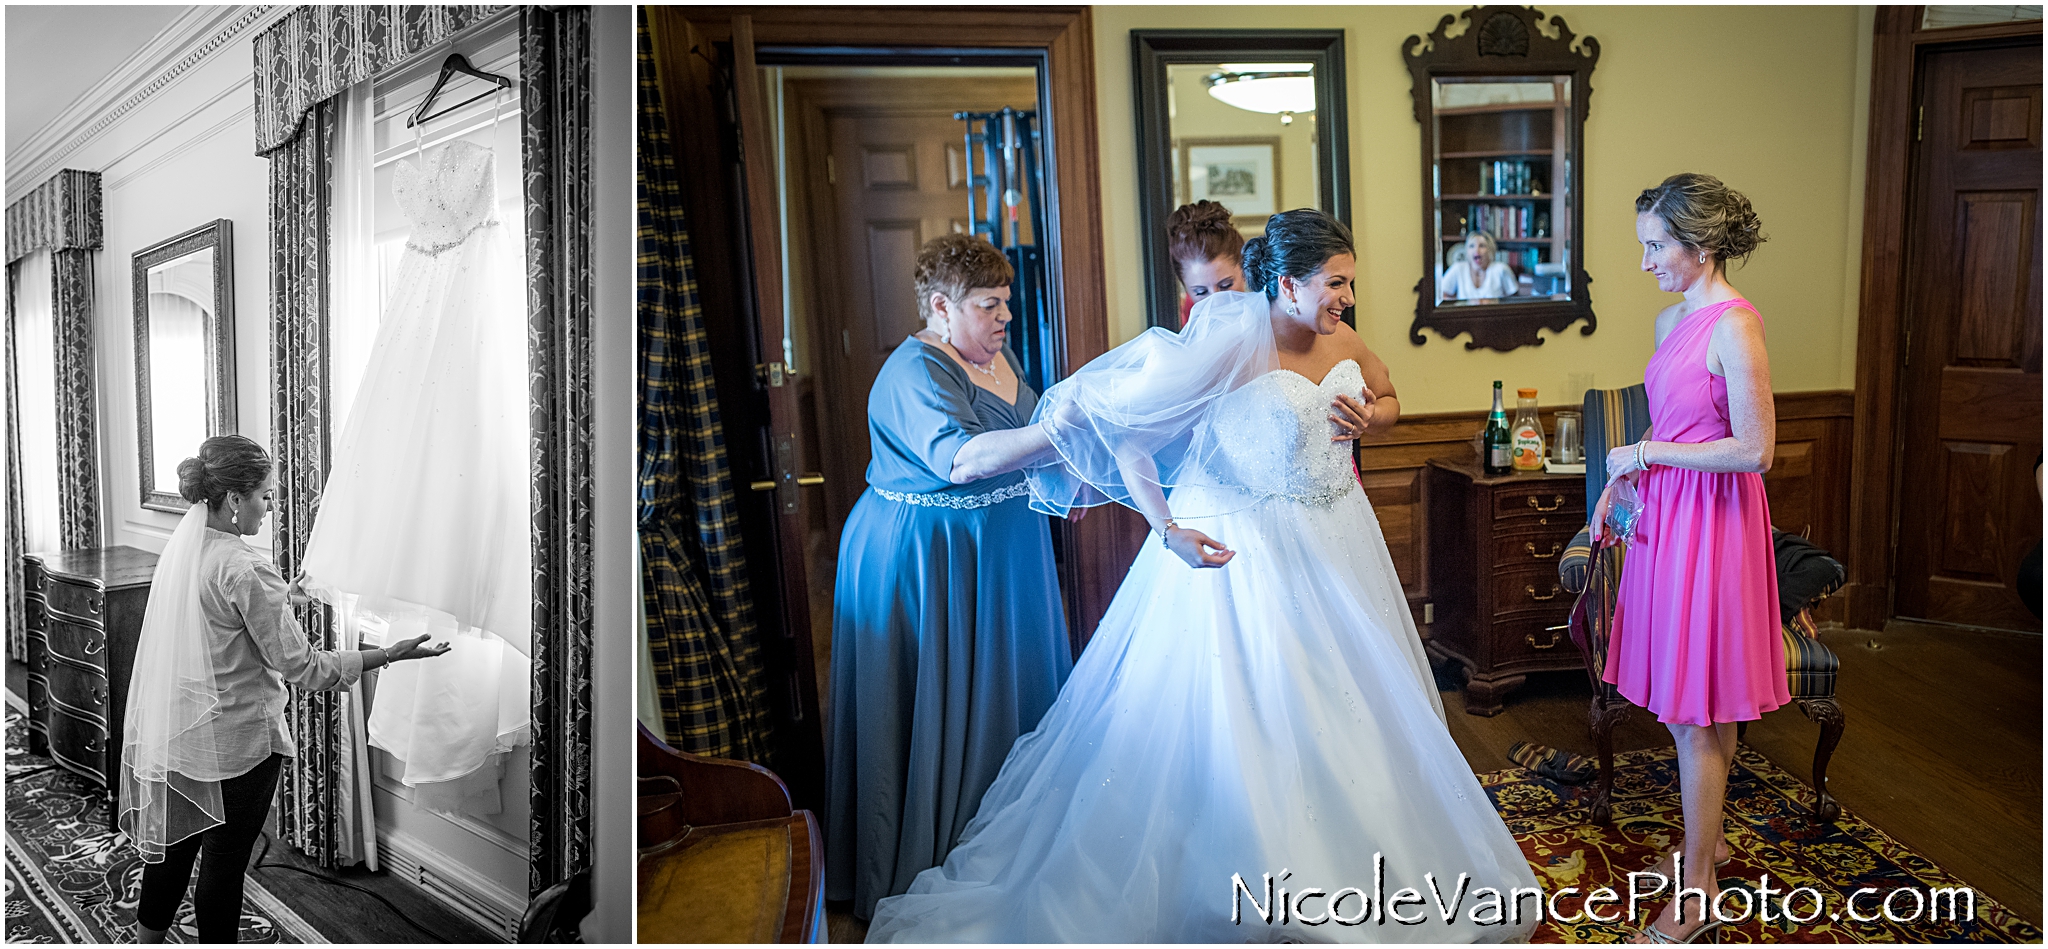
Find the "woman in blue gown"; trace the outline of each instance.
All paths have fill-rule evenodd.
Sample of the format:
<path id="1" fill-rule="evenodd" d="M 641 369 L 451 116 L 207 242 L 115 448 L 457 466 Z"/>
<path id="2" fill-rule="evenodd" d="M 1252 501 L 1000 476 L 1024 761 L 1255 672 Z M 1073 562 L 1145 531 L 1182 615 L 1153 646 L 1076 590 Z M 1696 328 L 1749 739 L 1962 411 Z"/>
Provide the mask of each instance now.
<path id="1" fill-rule="evenodd" d="M 1072 663 L 1046 517 L 1030 510 L 1021 467 L 1056 459 L 1042 430 L 1028 424 L 1038 400 L 1006 345 L 1012 268 L 1002 253 L 979 237 L 950 235 L 928 242 L 918 254 L 914 284 L 926 329 L 907 338 L 886 361 L 871 390 L 868 415 L 873 452 L 865 491 L 850 513 L 841 538 L 834 604 L 826 841 L 828 898 L 853 901 L 853 914 L 866 920 L 879 899 L 904 892 L 919 872 L 944 862 L 1018 736 L 1032 731 L 1061 690 Z"/>

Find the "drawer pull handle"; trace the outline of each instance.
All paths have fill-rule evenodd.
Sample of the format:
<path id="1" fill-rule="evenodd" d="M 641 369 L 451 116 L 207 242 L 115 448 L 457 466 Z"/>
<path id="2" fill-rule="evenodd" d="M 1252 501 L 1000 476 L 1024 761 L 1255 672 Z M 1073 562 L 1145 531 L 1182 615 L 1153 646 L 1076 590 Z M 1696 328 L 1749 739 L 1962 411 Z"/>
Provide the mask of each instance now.
<path id="1" fill-rule="evenodd" d="M 104 740 L 99 736 L 95 735 L 86 737 L 84 744 L 87 751 L 93 753 L 102 753 L 105 749 Z"/>
<path id="2" fill-rule="evenodd" d="M 1525 635 L 1525 640 L 1532 649 L 1545 650 L 1554 648 L 1560 640 L 1562 634 L 1559 627 L 1550 630 L 1551 635 L 1548 643 L 1538 644 L 1533 633 Z"/>
<path id="3" fill-rule="evenodd" d="M 1559 511 L 1566 501 L 1565 496 L 1561 494 L 1554 497 L 1554 503 L 1547 507 L 1541 505 L 1537 497 L 1531 495 L 1528 499 L 1528 506 L 1541 513 L 1549 513 Z"/>
<path id="4" fill-rule="evenodd" d="M 85 651 L 86 655 L 94 655 L 98 654 L 103 650 L 105 643 L 104 637 L 99 636 L 89 636 L 86 638 Z"/>
<path id="5" fill-rule="evenodd" d="M 106 688 L 95 684 L 89 687 L 89 697 L 92 703 L 96 706 L 104 706 L 107 696 L 107 692 Z"/>
<path id="6" fill-rule="evenodd" d="M 1542 560 L 1551 559 L 1557 556 L 1562 550 L 1562 542 L 1553 542 L 1553 548 L 1548 554 L 1538 553 L 1534 543 L 1524 543 L 1525 550 L 1535 559 Z"/>
<path id="7" fill-rule="evenodd" d="M 86 602 L 89 612 L 96 614 L 100 613 L 102 604 L 100 598 L 96 597 L 88 597 Z"/>
<path id="8" fill-rule="evenodd" d="M 1536 601 L 1541 602 L 1555 599 L 1559 595 L 1561 587 L 1553 583 L 1552 590 L 1546 595 L 1538 595 L 1536 589 L 1533 585 L 1525 586 L 1525 590 L 1532 601 Z"/>

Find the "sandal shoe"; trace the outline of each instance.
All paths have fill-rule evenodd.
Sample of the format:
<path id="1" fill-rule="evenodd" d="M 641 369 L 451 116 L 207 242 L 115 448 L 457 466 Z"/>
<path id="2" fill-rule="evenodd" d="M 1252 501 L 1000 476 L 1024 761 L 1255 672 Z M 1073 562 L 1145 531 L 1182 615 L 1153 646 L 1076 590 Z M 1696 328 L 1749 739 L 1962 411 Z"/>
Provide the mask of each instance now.
<path id="1" fill-rule="evenodd" d="M 1705 942 L 1718 944 L 1719 932 L 1723 924 L 1715 919 L 1710 919 L 1683 938 L 1674 937 L 1655 927 L 1654 922 L 1639 929 L 1638 934 L 1647 936 L 1652 944 L 1689 944 Z"/>

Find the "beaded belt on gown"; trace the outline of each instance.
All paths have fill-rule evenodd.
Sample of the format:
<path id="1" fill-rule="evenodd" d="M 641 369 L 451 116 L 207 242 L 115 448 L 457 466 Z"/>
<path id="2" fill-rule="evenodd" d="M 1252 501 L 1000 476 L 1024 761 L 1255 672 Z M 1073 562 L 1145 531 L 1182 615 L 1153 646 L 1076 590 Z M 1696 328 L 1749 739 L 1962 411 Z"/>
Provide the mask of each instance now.
<path id="1" fill-rule="evenodd" d="M 1011 485 L 980 494 L 966 495 L 939 493 L 908 493 L 873 487 L 875 493 L 890 500 L 913 505 L 959 509 L 978 509 L 1029 494 L 1029 483 L 1021 481 Z"/>

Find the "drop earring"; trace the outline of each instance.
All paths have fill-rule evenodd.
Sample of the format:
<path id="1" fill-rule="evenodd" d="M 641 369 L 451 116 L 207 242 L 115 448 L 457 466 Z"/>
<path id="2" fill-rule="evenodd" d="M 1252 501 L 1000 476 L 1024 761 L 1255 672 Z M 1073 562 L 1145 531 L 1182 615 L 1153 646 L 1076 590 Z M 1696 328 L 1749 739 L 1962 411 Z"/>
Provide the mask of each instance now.
<path id="1" fill-rule="evenodd" d="M 231 525 L 239 529 L 239 510 L 238 506 L 231 510 L 230 519 Z"/>

